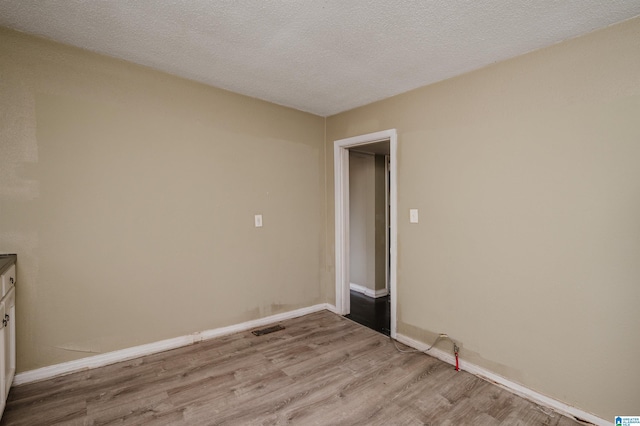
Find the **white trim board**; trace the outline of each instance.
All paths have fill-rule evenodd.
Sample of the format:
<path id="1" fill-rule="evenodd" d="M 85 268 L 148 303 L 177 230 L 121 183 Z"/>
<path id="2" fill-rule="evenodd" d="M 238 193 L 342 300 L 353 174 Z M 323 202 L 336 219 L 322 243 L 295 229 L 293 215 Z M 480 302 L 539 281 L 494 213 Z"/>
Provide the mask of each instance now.
<path id="1" fill-rule="evenodd" d="M 197 332 L 191 334 L 124 349 L 101 354 L 20 373 L 15 375 L 13 385 L 20 385 L 48 379 L 84 370 L 96 368 L 108 365 L 189 345 L 194 343 L 248 330 L 265 325 L 298 317 L 323 310 L 328 310 L 336 314 L 338 310 L 332 305 L 324 303 L 262 318 L 224 327 Z"/>
<path id="2" fill-rule="evenodd" d="M 376 298 L 387 296 L 388 292 L 386 288 L 377 290 L 373 290 L 361 285 L 350 283 L 350 290 L 363 294 L 369 297 Z"/>
<path id="3" fill-rule="evenodd" d="M 539 393 L 520 384 L 516 383 L 474 364 L 465 362 L 461 357 L 459 363 L 459 368 L 489 382 L 497 385 L 519 396 L 542 406 L 550 408 L 559 413 L 583 422 L 589 423 L 600 426 L 611 426 L 612 423 L 596 416 L 545 395 Z M 398 333 L 396 336 L 397 341 L 421 351 L 428 349 L 429 345 Z M 434 347 L 426 353 L 440 360 L 455 366 L 455 359 L 454 355 Z"/>

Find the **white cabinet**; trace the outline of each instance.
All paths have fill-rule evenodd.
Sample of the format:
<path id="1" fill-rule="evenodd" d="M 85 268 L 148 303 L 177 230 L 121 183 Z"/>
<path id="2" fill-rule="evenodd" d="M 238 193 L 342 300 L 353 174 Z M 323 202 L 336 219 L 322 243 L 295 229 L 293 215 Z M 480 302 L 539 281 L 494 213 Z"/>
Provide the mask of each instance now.
<path id="1" fill-rule="evenodd" d="M 2 304 L 4 309 L 4 313 L 2 317 L 3 333 L 2 345 L 4 350 L 3 365 L 4 363 L 4 378 L 3 376 L 4 393 L 0 394 L 6 401 L 15 373 L 16 367 L 15 344 L 16 333 L 15 324 L 15 287 L 12 287 L 3 299 Z"/>
<path id="2" fill-rule="evenodd" d="M 6 373 L 6 347 L 9 346 L 5 344 L 6 340 L 7 329 L 3 326 L 0 330 L 0 409 L 3 413 L 6 403 L 6 397 L 7 393 L 6 388 L 6 382 L 5 377 Z M 3 319 L 6 312 L 4 302 L 0 303 L 0 315 Z"/>
<path id="3" fill-rule="evenodd" d="M 15 340 L 16 342 L 15 313 L 15 284 L 16 280 L 15 271 L 15 265 L 12 265 L 7 271 L 0 276 L 1 293 L 0 306 L 0 391 L 0 417 L 2 414 L 6 405 L 6 401 L 15 373 L 16 365 Z"/>

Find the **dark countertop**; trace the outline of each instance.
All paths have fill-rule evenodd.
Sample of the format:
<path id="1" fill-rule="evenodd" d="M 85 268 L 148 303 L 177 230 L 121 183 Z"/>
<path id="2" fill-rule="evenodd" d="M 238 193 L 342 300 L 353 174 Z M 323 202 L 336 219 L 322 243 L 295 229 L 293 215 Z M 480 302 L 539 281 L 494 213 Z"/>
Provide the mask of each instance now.
<path id="1" fill-rule="evenodd" d="M 2 274 L 12 265 L 17 261 L 17 255 L 15 254 L 0 254 L 0 274 Z"/>

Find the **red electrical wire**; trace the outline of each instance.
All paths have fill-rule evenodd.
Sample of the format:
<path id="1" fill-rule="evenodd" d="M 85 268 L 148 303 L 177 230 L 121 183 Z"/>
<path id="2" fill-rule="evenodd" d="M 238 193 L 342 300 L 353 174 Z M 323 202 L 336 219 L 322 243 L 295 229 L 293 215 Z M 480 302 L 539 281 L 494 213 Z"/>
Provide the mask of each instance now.
<path id="1" fill-rule="evenodd" d="M 459 358 L 457 350 L 455 353 L 455 359 L 456 363 L 455 370 L 458 371 L 459 371 Z"/>

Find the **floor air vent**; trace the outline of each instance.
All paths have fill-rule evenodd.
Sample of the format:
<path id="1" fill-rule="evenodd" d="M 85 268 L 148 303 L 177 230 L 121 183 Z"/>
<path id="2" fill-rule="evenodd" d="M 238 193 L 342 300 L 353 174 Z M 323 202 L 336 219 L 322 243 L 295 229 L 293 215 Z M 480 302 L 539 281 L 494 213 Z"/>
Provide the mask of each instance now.
<path id="1" fill-rule="evenodd" d="M 283 330 L 286 328 L 280 325 L 275 325 L 277 326 L 273 326 L 253 331 L 251 332 L 256 336 L 260 336 L 278 331 Z"/>

